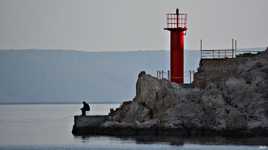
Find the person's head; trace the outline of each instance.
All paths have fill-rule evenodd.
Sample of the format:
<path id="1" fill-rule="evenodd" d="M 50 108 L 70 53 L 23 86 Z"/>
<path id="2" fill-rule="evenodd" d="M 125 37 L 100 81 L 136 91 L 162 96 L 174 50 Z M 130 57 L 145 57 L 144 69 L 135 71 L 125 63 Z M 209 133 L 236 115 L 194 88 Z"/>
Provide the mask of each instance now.
<path id="1" fill-rule="evenodd" d="M 86 102 L 84 101 L 81 103 L 86 104 Z"/>

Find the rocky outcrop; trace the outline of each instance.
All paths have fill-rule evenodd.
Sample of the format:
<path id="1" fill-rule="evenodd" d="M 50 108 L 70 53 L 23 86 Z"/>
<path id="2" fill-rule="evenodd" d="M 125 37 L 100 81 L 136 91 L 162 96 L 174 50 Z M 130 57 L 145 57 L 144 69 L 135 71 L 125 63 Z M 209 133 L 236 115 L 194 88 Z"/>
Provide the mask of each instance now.
<path id="1" fill-rule="evenodd" d="M 241 135 L 261 135 L 268 136 L 268 50 L 258 55 L 249 57 L 240 57 L 233 59 L 211 60 L 201 60 L 200 67 L 194 77 L 193 88 L 186 88 L 164 79 L 162 80 L 156 78 L 143 72 L 140 73 L 136 85 L 136 96 L 132 101 L 124 102 L 117 110 L 111 111 L 109 120 L 103 123 L 100 128 L 105 129 L 119 128 L 130 129 L 148 129 L 167 130 L 183 132 L 189 135 L 198 134 L 209 134 L 213 133 L 226 135 L 228 134 L 232 135 L 236 134 Z"/>

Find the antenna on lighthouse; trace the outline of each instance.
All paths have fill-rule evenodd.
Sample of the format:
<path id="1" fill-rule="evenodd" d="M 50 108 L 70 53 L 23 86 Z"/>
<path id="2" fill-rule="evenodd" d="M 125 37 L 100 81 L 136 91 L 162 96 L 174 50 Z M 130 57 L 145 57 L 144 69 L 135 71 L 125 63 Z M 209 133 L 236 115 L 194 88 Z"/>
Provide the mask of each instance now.
<path id="1" fill-rule="evenodd" d="M 176 12 L 176 14 L 179 15 L 179 9 L 177 7 Z"/>
<path id="2" fill-rule="evenodd" d="M 177 29 L 179 26 L 179 9 L 177 7 L 176 12 L 176 19 L 177 25 L 176 23 L 177 27 L 176 25 Z"/>

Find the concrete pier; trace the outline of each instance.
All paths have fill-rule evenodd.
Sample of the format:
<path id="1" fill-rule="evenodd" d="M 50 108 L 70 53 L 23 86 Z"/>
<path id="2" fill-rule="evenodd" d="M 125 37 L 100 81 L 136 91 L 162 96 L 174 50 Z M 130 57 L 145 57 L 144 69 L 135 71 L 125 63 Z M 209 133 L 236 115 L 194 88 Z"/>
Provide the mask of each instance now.
<path id="1" fill-rule="evenodd" d="M 84 130 L 88 130 L 94 128 L 99 128 L 104 122 L 108 120 L 108 115 L 103 115 L 87 116 L 82 116 L 78 115 L 80 116 L 74 116 L 74 124 L 72 132 L 74 133 L 74 134 Z"/>

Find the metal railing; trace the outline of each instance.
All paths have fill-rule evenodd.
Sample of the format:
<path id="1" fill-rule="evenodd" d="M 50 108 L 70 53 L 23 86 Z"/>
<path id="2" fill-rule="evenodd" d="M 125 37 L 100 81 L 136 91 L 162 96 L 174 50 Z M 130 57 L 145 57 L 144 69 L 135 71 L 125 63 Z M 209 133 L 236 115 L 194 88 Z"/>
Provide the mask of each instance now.
<path id="1" fill-rule="evenodd" d="M 203 49 L 203 40 L 200 40 L 200 45 L 201 59 L 220 59 L 231 58 L 235 58 L 236 54 L 237 46 L 237 40 L 233 39 L 232 40 L 232 48 L 230 49 Z"/>
<path id="2" fill-rule="evenodd" d="M 156 76 L 158 79 L 162 79 L 171 80 L 171 75 L 170 70 L 165 71 L 163 70 L 160 70 L 156 71 Z M 188 71 L 184 71 L 184 82 L 189 84 L 189 83 L 191 84 L 192 83 L 194 79 L 194 75 L 195 71 L 194 70 L 190 70 Z"/>
<path id="3" fill-rule="evenodd" d="M 234 58 L 235 56 L 235 49 L 213 49 L 209 50 L 201 50 L 201 59 L 219 59 L 230 58 Z"/>
<path id="4" fill-rule="evenodd" d="M 155 72 L 157 73 L 156 77 L 159 79 L 165 79 L 170 80 L 171 79 L 170 72 L 169 70 L 165 71 L 163 70 L 159 70 Z"/>

